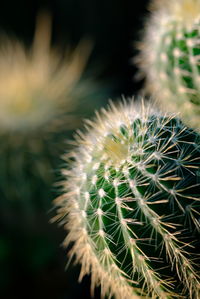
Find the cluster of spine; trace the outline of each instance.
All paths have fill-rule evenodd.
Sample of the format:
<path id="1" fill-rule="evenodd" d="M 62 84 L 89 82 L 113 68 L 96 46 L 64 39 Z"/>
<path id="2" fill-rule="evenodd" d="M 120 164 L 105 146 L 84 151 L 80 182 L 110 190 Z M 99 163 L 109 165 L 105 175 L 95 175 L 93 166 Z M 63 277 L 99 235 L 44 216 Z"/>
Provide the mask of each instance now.
<path id="1" fill-rule="evenodd" d="M 151 18 L 147 23 L 146 33 L 141 44 L 141 53 L 139 58 L 139 62 L 142 72 L 146 75 L 147 79 L 146 87 L 147 91 L 154 94 L 159 101 L 162 109 L 176 112 L 180 111 L 184 121 L 190 126 L 199 128 L 200 112 L 200 0 L 179 0 L 177 1 L 159 1 L 163 3 L 155 2 Z"/>
<path id="2" fill-rule="evenodd" d="M 88 121 L 86 125 L 87 131 L 86 135 L 79 132 L 76 139 L 76 148 L 73 152 L 66 154 L 65 158 L 69 166 L 63 169 L 63 195 L 56 200 L 58 211 L 57 217 L 69 232 L 64 243 L 66 247 L 71 241 L 75 242 L 69 254 L 76 257 L 76 261 L 82 264 L 80 279 L 86 274 L 91 274 L 92 280 L 91 287 L 93 291 L 96 285 L 102 285 L 102 295 L 110 298 L 114 295 L 116 299 L 155 298 L 193 298 L 198 299 L 200 295 L 200 242 L 200 180 L 199 176 L 200 160 L 200 137 L 198 133 L 184 126 L 182 122 L 173 116 L 162 115 L 148 108 L 132 103 L 124 103 L 119 108 L 112 104 L 109 110 L 103 110 L 94 121 Z"/>

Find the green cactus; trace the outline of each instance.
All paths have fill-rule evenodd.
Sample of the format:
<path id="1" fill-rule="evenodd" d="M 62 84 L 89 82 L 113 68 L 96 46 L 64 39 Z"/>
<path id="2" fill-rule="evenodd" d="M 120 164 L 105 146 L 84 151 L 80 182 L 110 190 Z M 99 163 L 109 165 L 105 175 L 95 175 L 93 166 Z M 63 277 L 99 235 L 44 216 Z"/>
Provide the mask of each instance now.
<path id="1" fill-rule="evenodd" d="M 198 299 L 200 295 L 200 220 L 200 182 L 199 178 L 200 162 L 200 135 L 191 129 L 185 127 L 181 121 L 173 116 L 162 115 L 151 108 L 125 102 L 119 108 L 112 104 L 109 110 L 103 109 L 101 114 L 97 114 L 96 121 L 87 121 L 86 127 L 88 131 L 85 135 L 79 132 L 76 139 L 77 148 L 70 153 L 66 154 L 65 158 L 69 166 L 63 169 L 63 195 L 55 201 L 58 210 L 57 221 L 59 218 L 69 232 L 63 245 L 67 246 L 72 240 L 74 244 L 69 255 L 76 256 L 76 261 L 82 264 L 80 279 L 86 274 L 91 274 L 91 288 L 94 289 L 95 285 L 102 285 L 102 295 L 110 298 L 114 295 L 116 299 L 151 298 L 193 298 Z"/>
<path id="2" fill-rule="evenodd" d="M 159 101 L 162 109 L 175 112 L 180 111 L 181 115 L 186 123 L 191 127 L 200 128 L 200 0 L 185 0 L 167 1 L 163 1 L 153 1 L 153 10 L 151 18 L 147 21 L 146 32 L 143 40 L 140 45 L 141 53 L 138 58 L 141 69 L 141 73 L 145 74 L 147 78 L 146 88 L 148 92 L 155 94 Z"/>

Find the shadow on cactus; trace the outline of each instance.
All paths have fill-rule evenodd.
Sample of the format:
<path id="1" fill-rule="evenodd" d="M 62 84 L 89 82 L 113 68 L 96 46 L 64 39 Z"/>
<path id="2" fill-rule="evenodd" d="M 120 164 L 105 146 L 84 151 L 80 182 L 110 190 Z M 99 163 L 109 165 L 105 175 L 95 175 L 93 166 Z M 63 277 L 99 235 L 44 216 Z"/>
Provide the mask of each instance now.
<path id="1" fill-rule="evenodd" d="M 87 121 L 85 134 L 79 133 L 76 137 L 76 147 L 72 152 L 65 155 L 66 167 L 62 170 L 63 176 L 63 194 L 55 202 L 58 214 L 54 220 L 59 220 L 69 232 L 63 245 L 68 246 L 70 242 L 74 244 L 70 252 L 71 257 L 75 256 L 75 261 L 82 264 L 80 279 L 86 274 L 91 274 L 91 289 L 101 284 L 102 296 L 114 297 L 118 299 L 126 298 L 200 298 L 200 255 L 200 181 L 199 177 L 200 159 L 200 135 L 187 127 L 175 116 L 163 115 L 145 104 L 141 105 L 133 102 L 125 102 L 117 107 L 111 103 L 109 110 L 102 109 L 101 114 L 97 113 L 95 121 Z"/>
<path id="2" fill-rule="evenodd" d="M 181 115 L 186 123 L 191 127 L 199 128 L 200 116 L 200 45 L 199 41 L 200 37 L 200 0 L 188 0 L 164 1 L 152 1 L 152 13 L 149 19 L 146 23 L 146 29 L 143 40 L 140 44 L 141 53 L 136 60 L 139 64 L 141 68 L 141 75 L 144 74 L 147 78 L 146 90 L 151 93 L 155 93 L 160 102 L 160 105 L 163 110 L 167 109 L 174 112 L 180 111 Z"/>

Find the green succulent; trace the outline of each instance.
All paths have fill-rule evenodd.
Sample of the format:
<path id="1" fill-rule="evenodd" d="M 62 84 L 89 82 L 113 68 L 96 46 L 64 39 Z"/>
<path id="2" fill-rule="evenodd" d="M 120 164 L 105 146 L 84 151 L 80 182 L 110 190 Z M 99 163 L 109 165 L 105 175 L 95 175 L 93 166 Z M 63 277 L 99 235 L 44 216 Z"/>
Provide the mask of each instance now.
<path id="1" fill-rule="evenodd" d="M 200 295 L 200 185 L 200 135 L 193 130 L 187 127 L 177 118 L 172 115 L 164 115 L 149 106 L 129 102 L 122 104 L 118 107 L 112 104 L 110 109 L 97 113 L 96 120 L 86 122 L 87 133 L 83 134 L 79 132 L 76 137 L 76 148 L 65 156 L 66 164 L 62 171 L 63 175 L 63 194 L 55 201 L 58 211 L 57 217 L 69 232 L 63 245 L 67 246 L 72 240 L 74 244 L 70 252 L 70 257 L 75 256 L 75 260 L 82 264 L 80 279 L 86 274 L 91 274 L 91 289 L 101 284 L 102 296 L 130 299 L 137 298 L 193 298 L 198 299 Z"/>
<path id="2" fill-rule="evenodd" d="M 140 45 L 141 53 L 138 58 L 141 69 L 141 73 L 146 76 L 146 91 L 154 94 L 163 110 L 171 111 L 180 113 L 185 123 L 192 127 L 200 128 L 200 37 L 200 0 L 179 0 L 177 1 L 154 1 L 154 8 L 151 16 L 147 22 L 146 29 L 143 40 Z"/>

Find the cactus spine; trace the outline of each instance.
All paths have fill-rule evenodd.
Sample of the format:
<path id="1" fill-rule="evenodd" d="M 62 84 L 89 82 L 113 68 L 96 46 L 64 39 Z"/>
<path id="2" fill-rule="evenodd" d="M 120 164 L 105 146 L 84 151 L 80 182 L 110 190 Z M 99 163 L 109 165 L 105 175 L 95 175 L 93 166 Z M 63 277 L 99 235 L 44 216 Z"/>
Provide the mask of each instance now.
<path id="1" fill-rule="evenodd" d="M 87 122 L 86 127 L 88 131 L 85 135 L 80 132 L 76 135 L 77 147 L 73 152 L 66 154 L 65 158 L 70 167 L 63 170 L 63 195 L 54 202 L 58 208 L 58 213 L 57 217 L 69 232 L 64 243 L 67 247 L 70 241 L 74 242 L 71 252 L 71 256 L 76 256 L 76 261 L 82 264 L 80 279 L 86 274 L 91 273 L 92 279 L 91 288 L 101 284 L 103 296 L 108 295 L 110 299 L 113 294 L 116 299 L 153 298 L 200 298 L 200 259 L 198 254 L 200 250 L 200 224 L 199 220 L 200 210 L 199 174 L 200 160 L 200 137 L 198 133 L 184 126 L 182 122 L 173 116 L 164 116 L 149 108 L 129 102 L 117 107 L 112 104 L 109 110 L 103 109 L 101 114 L 97 114 L 96 120 Z"/>
<path id="2" fill-rule="evenodd" d="M 190 126 L 200 128 L 200 42 L 200 0 L 187 0 L 167 1 L 163 1 L 153 1 L 154 6 L 151 18 L 147 23 L 146 33 L 141 44 L 141 53 L 139 59 L 138 57 L 142 72 L 147 76 L 147 81 L 146 88 L 148 92 L 156 94 L 156 97 L 159 99 L 162 109 L 175 112 L 180 111 L 184 121 Z"/>

